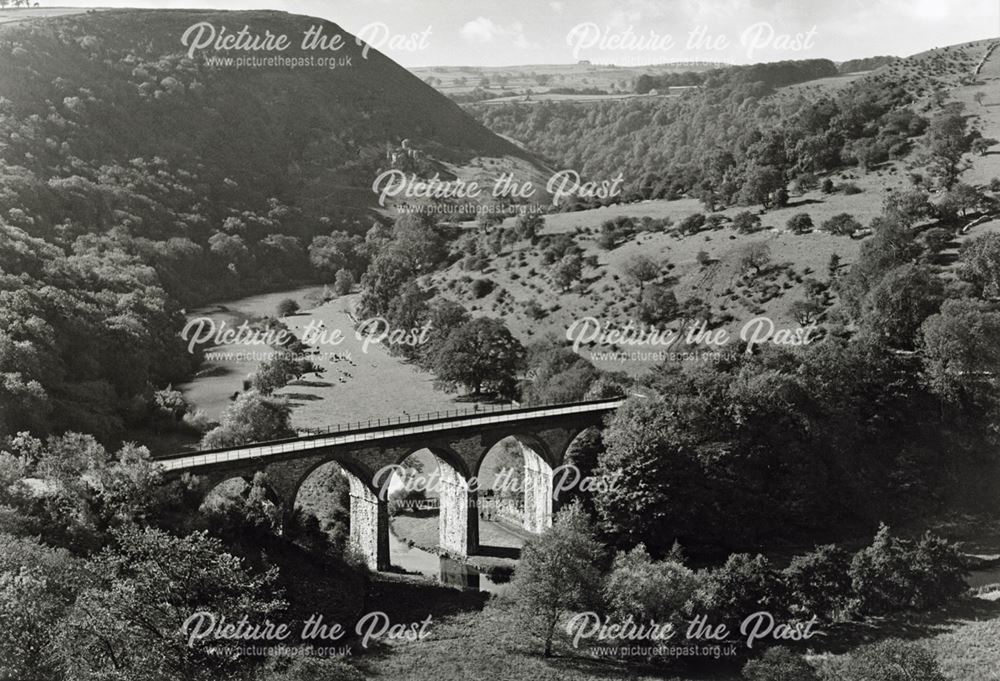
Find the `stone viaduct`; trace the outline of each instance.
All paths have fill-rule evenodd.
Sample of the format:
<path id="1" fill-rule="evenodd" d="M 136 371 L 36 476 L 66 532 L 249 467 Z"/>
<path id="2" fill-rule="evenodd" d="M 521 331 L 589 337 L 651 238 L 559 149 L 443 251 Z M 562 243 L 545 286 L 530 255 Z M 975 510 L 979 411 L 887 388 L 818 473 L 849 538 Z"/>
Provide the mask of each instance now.
<path id="1" fill-rule="evenodd" d="M 425 449 L 433 453 L 439 462 L 440 548 L 451 555 L 465 556 L 479 551 L 477 491 L 468 481 L 478 479 L 483 459 L 494 445 L 511 436 L 519 443 L 524 460 L 524 529 L 538 534 L 551 524 L 556 504 L 553 499 L 553 469 L 562 465 L 568 446 L 579 433 L 590 427 L 603 427 L 604 417 L 622 404 L 622 398 L 525 408 L 508 408 L 405 420 L 383 419 L 314 435 L 238 447 L 175 455 L 156 460 L 170 478 L 192 473 L 203 497 L 222 482 L 235 478 L 251 479 L 258 472 L 264 472 L 285 521 L 291 516 L 300 486 L 313 471 L 328 462 L 335 462 L 347 473 L 350 483 L 350 537 L 374 570 L 389 568 L 388 501 L 377 477 L 387 467 L 397 465 L 414 452 Z"/>

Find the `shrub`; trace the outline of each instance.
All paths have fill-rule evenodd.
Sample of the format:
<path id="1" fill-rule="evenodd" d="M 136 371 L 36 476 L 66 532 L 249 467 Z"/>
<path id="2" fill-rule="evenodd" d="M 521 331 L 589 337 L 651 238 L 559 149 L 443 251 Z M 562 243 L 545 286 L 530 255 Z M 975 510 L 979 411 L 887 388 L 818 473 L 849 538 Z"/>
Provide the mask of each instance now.
<path id="1" fill-rule="evenodd" d="M 764 555 L 731 554 L 723 566 L 710 572 L 707 582 L 708 607 L 736 628 L 749 615 L 762 610 L 768 610 L 775 614 L 779 611 L 784 600 L 781 590 L 781 584 Z"/>
<path id="2" fill-rule="evenodd" d="M 785 647 L 780 646 L 767 649 L 760 658 L 748 661 L 742 670 L 742 677 L 748 681 L 813 681 L 819 678 L 814 669 L 799 655 Z"/>
<path id="3" fill-rule="evenodd" d="M 835 187 L 834 183 L 831 178 L 827 178 L 822 181 L 821 186 L 821 191 L 825 194 L 830 194 L 835 191 Z"/>
<path id="4" fill-rule="evenodd" d="M 697 213 L 687 217 L 679 223 L 677 230 L 680 234 L 685 235 L 695 234 L 703 228 L 706 223 L 706 218 L 704 214 Z"/>
<path id="5" fill-rule="evenodd" d="M 840 186 L 840 190 L 846 195 L 855 195 L 863 192 L 856 184 L 850 183 L 846 183 Z"/>
<path id="6" fill-rule="evenodd" d="M 848 606 L 852 593 L 852 582 L 849 572 L 851 565 L 851 555 L 844 549 L 832 544 L 818 547 L 812 552 L 794 557 L 789 565 L 782 573 L 789 605 L 792 611 L 808 616 L 815 615 L 822 618 L 836 618 L 837 613 Z"/>
<path id="7" fill-rule="evenodd" d="M 615 558 L 605 586 L 605 595 L 608 606 L 615 618 L 621 620 L 631 615 L 636 622 L 653 621 L 659 623 L 674 622 L 677 626 L 694 611 L 701 580 L 695 573 L 676 560 L 652 561 L 644 545 L 640 545 L 627 553 L 621 552 Z"/>
<path id="8" fill-rule="evenodd" d="M 859 551 L 852 560 L 850 574 L 858 609 L 864 613 L 878 614 L 904 609 L 924 609 L 938 605 L 962 593 L 966 588 L 964 580 L 965 572 L 957 547 L 940 538 L 927 534 L 917 544 L 894 537 L 887 526 L 882 525 L 870 546 Z"/>
<path id="9" fill-rule="evenodd" d="M 809 213 L 801 213 L 794 216 L 788 220 L 787 225 L 788 230 L 795 234 L 804 234 L 812 231 L 814 224 Z"/>
<path id="10" fill-rule="evenodd" d="M 761 227 L 761 219 L 755 214 L 748 211 L 743 211 L 736 215 L 733 220 L 733 227 L 740 233 L 746 234 L 760 231 Z"/>
<path id="11" fill-rule="evenodd" d="M 965 579 L 967 573 L 957 546 L 940 537 L 926 533 L 913 549 L 910 561 L 914 586 L 913 606 L 919 609 L 924 609 L 942 604 L 964 592 L 968 588 Z"/>
<path id="12" fill-rule="evenodd" d="M 299 304 L 294 299 L 287 298 L 280 301 L 277 306 L 277 313 L 279 317 L 289 316 L 298 312 L 300 308 Z"/>
<path id="13" fill-rule="evenodd" d="M 833 234 L 850 236 L 856 231 L 861 229 L 862 225 L 851 215 L 847 213 L 841 213 L 830 218 L 822 223 L 821 229 Z"/>
<path id="14" fill-rule="evenodd" d="M 837 677 L 846 681 L 945 681 L 946 678 L 933 654 L 920 646 L 895 639 L 891 639 L 859 648 L 854 652 L 843 666 Z"/>
<path id="15" fill-rule="evenodd" d="M 494 290 L 495 285 L 492 280 L 485 278 L 481 278 L 471 282 L 469 289 L 474 298 L 479 299 L 484 297 Z"/>
<path id="16" fill-rule="evenodd" d="M 535 300 L 530 300 L 524 304 L 524 310 L 526 315 L 531 319 L 536 321 L 544 318 L 547 314 L 544 308 Z"/>

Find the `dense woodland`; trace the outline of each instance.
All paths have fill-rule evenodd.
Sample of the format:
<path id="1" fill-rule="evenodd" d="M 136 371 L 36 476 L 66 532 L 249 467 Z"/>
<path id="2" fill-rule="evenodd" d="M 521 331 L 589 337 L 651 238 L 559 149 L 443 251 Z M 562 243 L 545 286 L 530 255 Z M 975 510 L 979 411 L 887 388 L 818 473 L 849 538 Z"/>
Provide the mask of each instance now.
<path id="1" fill-rule="evenodd" d="M 111 443 L 128 426 L 148 421 L 154 392 L 189 375 L 196 359 L 183 352 L 171 329 L 180 328 L 182 308 L 332 275 L 310 265 L 310 256 L 325 249 L 334 230 L 360 235 L 371 226 L 371 180 L 387 163 L 387 152 L 408 138 L 439 160 L 460 161 L 470 156 L 521 152 L 472 121 L 455 105 L 374 50 L 354 68 L 299 70 L 293 77 L 277 78 L 265 70 L 212 68 L 181 53 L 180 36 L 194 21 L 234 22 L 240 17 L 207 13 L 142 14 L 122 10 L 3 27 L 0 33 L 0 234 L 0 433 L 11 434 L 27 429 L 40 434 L 78 429 Z M 241 16 L 277 32 L 298 35 L 312 24 L 281 12 Z M 359 279 L 366 265 L 354 262 L 353 277 Z M 379 81 L 379 95 L 368 85 Z"/>

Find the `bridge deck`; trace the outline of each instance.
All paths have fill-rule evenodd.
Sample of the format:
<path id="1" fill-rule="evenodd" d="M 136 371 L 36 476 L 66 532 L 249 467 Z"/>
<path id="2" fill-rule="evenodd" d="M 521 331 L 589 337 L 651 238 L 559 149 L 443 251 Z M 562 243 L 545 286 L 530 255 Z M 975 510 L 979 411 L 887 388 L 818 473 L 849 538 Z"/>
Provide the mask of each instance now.
<path id="1" fill-rule="evenodd" d="M 590 402 L 515 409 L 478 415 L 474 414 L 348 430 L 326 435 L 313 435 L 291 439 L 173 456 L 156 460 L 165 471 L 185 471 L 221 463 L 246 460 L 265 459 L 275 456 L 346 444 L 384 440 L 398 437 L 522 421 L 533 419 L 614 410 L 625 401 L 617 398 Z"/>

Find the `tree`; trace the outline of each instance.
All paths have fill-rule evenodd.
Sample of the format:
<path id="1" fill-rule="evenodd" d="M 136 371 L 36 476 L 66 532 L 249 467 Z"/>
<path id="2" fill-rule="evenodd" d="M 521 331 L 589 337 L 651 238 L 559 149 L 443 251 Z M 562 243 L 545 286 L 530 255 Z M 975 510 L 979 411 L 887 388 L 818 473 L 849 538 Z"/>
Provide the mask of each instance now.
<path id="1" fill-rule="evenodd" d="M 930 203 L 928 193 L 920 189 L 915 188 L 907 190 L 889 192 L 884 200 L 883 213 L 889 219 L 898 221 L 905 226 L 909 227 L 932 216 L 934 212 L 934 206 Z"/>
<path id="2" fill-rule="evenodd" d="M 597 540 L 589 518 L 578 504 L 574 503 L 561 510 L 555 518 L 553 527 L 525 546 L 513 578 L 512 589 L 516 610 L 527 631 L 542 640 L 544 655 L 549 658 L 552 654 L 555 628 L 566 614 L 576 609 L 587 609 L 601 589 L 600 565 L 604 549 Z"/>
<path id="3" fill-rule="evenodd" d="M 804 234 L 812 231 L 814 225 L 810 215 L 807 213 L 799 213 L 788 220 L 787 225 L 788 230 L 794 234 Z"/>
<path id="4" fill-rule="evenodd" d="M 644 323 L 655 326 L 667 323 L 677 318 L 679 311 L 679 305 L 673 290 L 664 286 L 656 285 L 650 285 L 643 293 L 639 305 L 639 319 Z"/>
<path id="5" fill-rule="evenodd" d="M 290 407 L 286 401 L 266 397 L 254 390 L 243 392 L 224 413 L 220 425 L 206 434 L 202 440 L 202 447 L 208 449 L 233 446 L 282 438 L 295 435 L 290 426 Z"/>
<path id="6" fill-rule="evenodd" d="M 396 219 L 393 229 L 394 240 L 389 247 L 398 255 L 409 260 L 410 268 L 417 273 L 426 273 L 432 271 L 448 257 L 448 245 L 444 235 L 432 218 L 422 213 L 406 213 Z"/>
<path id="7" fill-rule="evenodd" d="M 823 309 L 821 304 L 814 300 L 807 301 L 796 301 L 791 304 L 789 308 L 789 312 L 795 319 L 797 323 L 804 326 L 815 322 L 819 315 L 822 314 Z"/>
<path id="8" fill-rule="evenodd" d="M 579 253 L 566 254 L 557 264 L 553 272 L 553 280 L 562 292 L 569 289 L 573 282 L 579 280 L 582 275 L 582 259 Z"/>
<path id="9" fill-rule="evenodd" d="M 945 193 L 938 205 L 938 209 L 943 217 L 953 219 L 957 217 L 965 218 L 968 212 L 979 208 L 985 201 L 984 195 L 977 189 L 967 184 L 959 182 Z"/>
<path id="10" fill-rule="evenodd" d="M 567 347 L 541 342 L 531 346 L 528 350 L 527 364 L 530 378 L 523 389 L 522 401 L 529 404 L 539 404 L 547 402 L 574 402 L 583 400 L 593 382 L 599 377 L 600 373 L 591 362 Z"/>
<path id="11" fill-rule="evenodd" d="M 297 360 L 292 353 L 284 351 L 276 351 L 267 360 L 263 361 L 251 375 L 250 380 L 251 386 L 262 395 L 269 396 L 276 390 L 285 386 L 291 381 L 297 379 L 314 368 L 307 360 Z"/>
<path id="12" fill-rule="evenodd" d="M 398 253 L 392 249 L 386 249 L 372 261 L 361 280 L 360 314 L 364 317 L 374 317 L 386 314 L 394 298 L 416 274 L 412 259 Z"/>
<path id="13" fill-rule="evenodd" d="M 197 680 L 222 678 L 249 664 L 245 656 L 218 655 L 212 638 L 202 638 L 189 645 L 189 632 L 184 632 L 185 621 L 203 611 L 233 623 L 245 617 L 258 624 L 284 604 L 276 597 L 275 572 L 252 574 L 238 557 L 225 552 L 220 542 L 201 532 L 178 538 L 156 529 L 126 528 L 116 534 L 116 547 L 108 548 L 88 563 L 94 585 L 82 590 L 64 620 L 60 621 L 56 648 L 70 678 L 114 680 L 176 678 Z"/>
<path id="14" fill-rule="evenodd" d="M 960 254 L 960 260 L 962 265 L 961 274 L 963 278 L 977 286 L 984 297 L 993 297 L 1000 296 L 1000 234 L 988 232 L 964 244 Z"/>
<path id="15" fill-rule="evenodd" d="M 662 266 L 650 257 L 644 254 L 636 254 L 625 260 L 621 267 L 623 275 L 629 280 L 638 285 L 638 297 L 641 301 L 644 286 L 647 281 L 651 281 L 659 277 L 662 269 Z"/>
<path id="16" fill-rule="evenodd" d="M 769 264 L 771 256 L 770 248 L 765 241 L 757 241 L 745 245 L 739 252 L 739 264 L 740 268 L 743 273 L 758 273 Z"/>
<path id="17" fill-rule="evenodd" d="M 308 251 L 311 264 L 318 270 L 330 275 L 341 269 L 360 269 L 362 260 L 360 253 L 362 246 L 362 238 L 357 235 L 351 235 L 343 231 L 335 231 L 328 235 L 323 235 L 315 237 L 310 244 Z"/>
<path id="18" fill-rule="evenodd" d="M 290 316 L 295 314 L 299 311 L 300 307 L 297 301 L 287 298 L 279 302 L 276 309 L 277 315 L 280 317 Z"/>
<path id="19" fill-rule="evenodd" d="M 672 623 L 680 631 L 685 620 L 694 615 L 699 591 L 702 587 L 701 579 L 692 571 L 676 560 L 653 561 L 642 543 L 628 552 L 619 552 L 615 558 L 605 583 L 605 599 L 611 613 L 616 621 L 623 621 L 630 617 L 636 622 L 655 622 L 659 624 Z"/>
<path id="20" fill-rule="evenodd" d="M 741 197 L 745 203 L 750 204 L 759 203 L 765 210 L 771 206 L 775 193 L 780 189 L 784 189 L 785 181 L 783 174 L 777 167 L 766 166 L 754 166 L 749 169 L 741 192 Z"/>
<path id="21" fill-rule="evenodd" d="M 344 269 L 340 269 L 336 272 L 334 284 L 334 291 L 336 294 L 341 296 L 349 294 L 353 288 L 355 281 L 354 276 L 350 270 Z"/>
<path id="22" fill-rule="evenodd" d="M 930 170 L 941 182 L 945 189 L 950 189 L 957 181 L 960 175 L 969 167 L 963 160 L 963 154 L 970 150 L 971 141 L 966 132 L 967 120 L 962 114 L 945 112 L 938 115 L 932 120 L 927 133 L 927 145 L 930 156 Z"/>
<path id="23" fill-rule="evenodd" d="M 733 218 L 733 226 L 736 231 L 742 234 L 747 234 L 756 232 L 761 229 L 761 222 L 760 217 L 755 214 L 748 211 L 742 211 Z"/>
<path id="24" fill-rule="evenodd" d="M 834 216 L 828 219 L 821 224 L 821 229 L 832 234 L 839 235 L 850 236 L 863 227 L 851 214 L 843 213 Z"/>
<path id="25" fill-rule="evenodd" d="M 862 326 L 865 331 L 894 348 L 913 349 L 918 330 L 925 319 L 936 312 L 944 297 L 943 287 L 940 280 L 924 267 L 912 264 L 907 264 L 890 271 L 873 287 L 864 300 L 862 307 Z"/>
<path id="26" fill-rule="evenodd" d="M 981 106 L 986 98 L 986 93 L 982 91 L 977 91 L 973 97 L 974 101 Z"/>
<path id="27" fill-rule="evenodd" d="M 783 596 L 780 583 L 767 558 L 760 554 L 753 556 L 746 553 L 730 554 L 725 564 L 709 573 L 707 582 L 708 600 L 707 605 L 734 629 L 748 616 L 760 610 L 777 610 L 782 607 Z"/>
<path id="28" fill-rule="evenodd" d="M 970 151 L 981 156 L 986 156 L 988 153 L 990 148 L 1000 143 L 997 139 L 993 138 L 979 137 L 972 141 L 970 148 Z"/>
<path id="29" fill-rule="evenodd" d="M 519 240 L 528 240 L 534 243 L 545 224 L 545 220 L 543 216 L 537 213 L 527 211 L 520 214 L 515 221 L 513 232 Z"/>
<path id="30" fill-rule="evenodd" d="M 518 373 L 525 368 L 525 349 L 513 336 L 501 320 L 482 317 L 467 322 L 452 331 L 440 348 L 436 360 L 436 373 L 439 381 L 446 389 L 453 390 L 462 385 L 476 395 L 481 394 L 484 387 L 503 395 L 510 395 L 513 391 Z"/>
<path id="31" fill-rule="evenodd" d="M 975 395 L 981 391 L 992 395 L 994 382 L 1000 373 L 1000 347 L 995 340 L 1000 337 L 1000 313 L 986 303 L 968 299 L 952 299 L 944 302 L 939 312 L 929 317 L 922 323 L 919 342 L 927 382 L 935 393 L 950 401 L 958 401 L 962 395 Z"/>
<path id="32" fill-rule="evenodd" d="M 790 563 L 781 573 L 788 595 L 788 600 L 795 613 L 807 617 L 814 615 L 822 619 L 834 619 L 840 611 L 846 608 L 852 595 L 852 586 L 849 574 L 851 555 L 847 550 L 834 544 L 830 544 L 818 547 L 812 552 L 795 556 Z"/>

